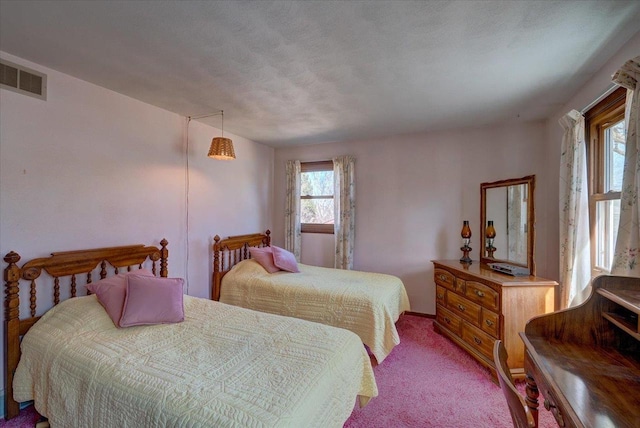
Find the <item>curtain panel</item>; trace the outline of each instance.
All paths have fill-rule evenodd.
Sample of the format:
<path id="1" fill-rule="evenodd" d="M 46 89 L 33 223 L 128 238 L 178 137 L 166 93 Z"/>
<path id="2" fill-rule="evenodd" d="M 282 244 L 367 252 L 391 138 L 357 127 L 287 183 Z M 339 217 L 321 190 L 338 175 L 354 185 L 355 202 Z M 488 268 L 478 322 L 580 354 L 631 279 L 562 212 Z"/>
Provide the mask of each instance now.
<path id="1" fill-rule="evenodd" d="M 333 159 L 334 167 L 334 225 L 335 247 L 335 268 L 342 269 L 352 269 L 355 238 L 355 158 L 351 156 L 341 156 Z"/>
<path id="2" fill-rule="evenodd" d="M 619 228 L 612 263 L 611 274 L 618 275 L 640 277 L 640 230 L 639 226 L 640 212 L 640 207 L 638 199 L 638 190 L 640 186 L 640 137 L 637 132 L 640 127 L 640 114 L 639 110 L 640 96 L 640 55 L 626 62 L 613 76 L 613 82 L 627 89 L 627 103 L 625 111 L 625 117 L 627 129 L 626 137 L 625 158 L 621 194 Z"/>
<path id="3" fill-rule="evenodd" d="M 286 164 L 286 195 L 285 218 L 285 239 L 284 244 L 286 249 L 294 254 L 298 262 L 300 261 L 301 243 L 301 222 L 300 215 L 301 209 L 300 205 L 301 197 L 301 165 L 299 160 L 289 160 Z"/>
<path id="4" fill-rule="evenodd" d="M 523 193 L 523 186 L 509 186 L 507 189 L 507 251 L 509 260 L 527 260 L 527 238 L 525 230 L 522 226 L 523 220 L 523 213 L 526 214 L 526 203 L 524 199 L 529 197 Z"/>
<path id="5" fill-rule="evenodd" d="M 559 120 L 560 125 L 565 129 L 561 149 L 559 202 L 560 224 L 559 230 L 560 238 L 560 304 L 561 308 L 578 305 L 587 299 L 590 294 L 591 267 L 590 248 L 589 211 L 588 201 L 586 144 L 585 137 L 585 119 L 577 110 L 572 110 Z"/>

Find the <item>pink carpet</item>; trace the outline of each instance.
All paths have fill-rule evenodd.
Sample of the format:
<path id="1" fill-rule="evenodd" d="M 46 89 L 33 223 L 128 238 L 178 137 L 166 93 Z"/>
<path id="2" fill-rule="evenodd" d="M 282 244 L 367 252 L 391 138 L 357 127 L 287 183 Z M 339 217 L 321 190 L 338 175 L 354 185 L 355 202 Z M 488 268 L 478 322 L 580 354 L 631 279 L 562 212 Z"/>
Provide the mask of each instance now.
<path id="1" fill-rule="evenodd" d="M 449 340 L 433 331 L 433 320 L 404 314 L 396 324 L 402 341 L 383 362 L 374 369 L 379 395 L 364 408 L 355 410 L 345 424 L 345 428 L 368 427 L 444 427 L 507 428 L 513 426 L 506 401 L 498 385 L 492 382 L 490 372 Z M 557 426 L 550 412 L 545 411 L 541 406 L 539 426 L 544 428 Z M 524 396 L 524 384 L 518 385 Z"/>
<path id="2" fill-rule="evenodd" d="M 9 421 L 5 421 L 4 419 L 0 419 L 0 427 L 7 428 L 34 428 L 39 419 L 39 415 L 35 411 L 32 405 L 20 411 L 19 417 L 14 418 Z"/>
<path id="3" fill-rule="evenodd" d="M 396 324 L 402 341 L 381 365 L 374 368 L 380 395 L 374 399 L 363 409 L 356 409 L 345 424 L 345 428 L 428 427 L 441 427 L 508 428 L 513 426 L 505 400 L 499 387 L 491 381 L 489 372 L 450 341 L 433 331 L 433 320 L 405 314 Z M 0 426 L 8 428 L 33 428 L 37 418 L 34 409 L 30 407 L 21 412 L 20 416 L 8 422 L 0 419 Z M 550 428 L 557 426 L 551 414 L 541 406 L 539 427 Z M 523 385 L 518 386 L 524 395 Z"/>

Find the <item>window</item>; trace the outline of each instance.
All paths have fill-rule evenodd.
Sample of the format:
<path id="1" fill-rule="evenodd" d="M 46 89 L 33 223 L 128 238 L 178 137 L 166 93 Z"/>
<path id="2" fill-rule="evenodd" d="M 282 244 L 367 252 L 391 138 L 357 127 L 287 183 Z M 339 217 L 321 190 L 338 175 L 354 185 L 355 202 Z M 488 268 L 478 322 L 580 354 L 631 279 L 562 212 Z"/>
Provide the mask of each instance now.
<path id="1" fill-rule="evenodd" d="M 624 115 L 626 92 L 625 88 L 619 88 L 596 105 L 585 114 L 586 124 L 586 138 L 588 142 L 589 161 L 588 165 L 589 185 L 589 203 L 591 238 L 591 259 L 594 270 L 592 276 L 604 273 L 609 273 L 615 248 L 620 212 L 620 204 L 626 140 L 626 127 Z"/>
<path id="2" fill-rule="evenodd" d="M 304 233 L 334 233 L 334 192 L 333 161 L 322 161 L 320 162 L 307 162 L 301 163 L 301 231 Z"/>

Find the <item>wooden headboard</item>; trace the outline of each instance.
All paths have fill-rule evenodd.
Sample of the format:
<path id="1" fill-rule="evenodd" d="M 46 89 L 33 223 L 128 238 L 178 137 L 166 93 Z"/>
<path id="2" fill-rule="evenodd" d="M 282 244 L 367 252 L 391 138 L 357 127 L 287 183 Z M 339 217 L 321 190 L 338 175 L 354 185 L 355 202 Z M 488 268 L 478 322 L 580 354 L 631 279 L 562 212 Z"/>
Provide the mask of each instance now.
<path id="1" fill-rule="evenodd" d="M 5 349 L 6 353 L 5 400 L 7 420 L 19 414 L 19 403 L 14 401 L 12 386 L 14 374 L 20 358 L 20 339 L 41 316 L 36 316 L 37 290 L 36 280 L 40 277 L 43 269 L 53 281 L 53 305 L 60 303 L 60 278 L 69 277 L 69 296 L 75 298 L 78 286 L 92 283 L 92 273 L 99 267 L 99 277 L 104 280 L 109 274 L 108 266 L 113 266 L 113 274 L 118 274 L 120 270 L 126 267 L 127 271 L 131 271 L 133 266 L 140 268 L 147 260 L 151 261 L 153 274 L 157 276 L 157 262 L 160 261 L 160 276 L 167 277 L 168 243 L 164 238 L 160 243 L 161 247 L 137 245 L 51 253 L 50 257 L 33 259 L 19 266 L 20 257 L 18 253 L 11 251 L 3 258 L 7 265 L 4 270 L 5 290 Z M 20 318 L 20 280 L 30 281 L 30 317 Z M 82 276 L 87 279 L 79 285 L 77 279 Z"/>
<path id="2" fill-rule="evenodd" d="M 259 233 L 235 236 L 231 236 L 225 239 L 221 239 L 217 234 L 214 238 L 213 251 L 213 270 L 212 299 L 218 301 L 220 298 L 221 282 L 224 275 L 236 264 L 246 259 L 250 258 L 249 247 L 265 247 L 270 246 L 271 241 L 269 229 L 264 234 Z"/>

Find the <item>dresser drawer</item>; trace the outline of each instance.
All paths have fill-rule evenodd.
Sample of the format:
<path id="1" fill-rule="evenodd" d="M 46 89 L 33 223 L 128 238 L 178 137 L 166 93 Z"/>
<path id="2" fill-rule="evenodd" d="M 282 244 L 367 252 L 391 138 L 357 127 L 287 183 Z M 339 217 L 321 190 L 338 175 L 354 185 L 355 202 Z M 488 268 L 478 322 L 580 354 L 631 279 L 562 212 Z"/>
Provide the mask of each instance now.
<path id="1" fill-rule="evenodd" d="M 444 306 L 446 305 L 446 290 L 443 286 L 436 285 L 436 303 L 441 305 Z"/>
<path id="2" fill-rule="evenodd" d="M 487 308 L 498 311 L 499 306 L 499 293 L 488 286 L 479 282 L 473 281 L 466 281 L 465 296 L 469 299 Z"/>
<path id="3" fill-rule="evenodd" d="M 495 338 L 499 338 L 499 316 L 496 312 L 492 312 L 483 308 L 482 313 L 481 326 L 482 330 L 490 334 Z"/>
<path id="4" fill-rule="evenodd" d="M 437 304 L 436 316 L 437 322 L 444 326 L 453 332 L 460 337 L 461 331 L 461 326 L 462 322 L 460 318 L 452 312 L 441 306 Z"/>
<path id="5" fill-rule="evenodd" d="M 480 322 L 481 307 L 480 306 L 457 294 L 453 293 L 448 293 L 447 298 L 447 308 L 449 309 L 462 318 L 478 326 Z"/>
<path id="6" fill-rule="evenodd" d="M 513 373 L 521 376 L 524 364 L 522 356 L 523 343 L 518 333 L 524 331 L 527 320 L 553 310 L 554 291 L 557 284 L 553 281 L 533 276 L 514 277 L 494 271 L 484 264 L 478 263 L 467 264 L 454 260 L 433 260 L 434 278 L 436 285 L 436 319 L 434 329 L 459 344 L 476 359 L 486 366 L 494 368 L 492 347 L 495 341 L 499 339 L 503 341 L 509 355 L 509 365 Z"/>
<path id="7" fill-rule="evenodd" d="M 442 269 L 436 268 L 434 271 L 434 276 L 436 284 L 451 290 L 456 291 L 456 279 L 454 275 L 447 271 Z"/>
<path id="8" fill-rule="evenodd" d="M 494 338 L 481 330 L 467 323 L 463 323 L 462 328 L 462 336 L 463 340 L 476 349 L 483 355 L 490 360 L 493 361 L 493 347 L 495 340 Z"/>

